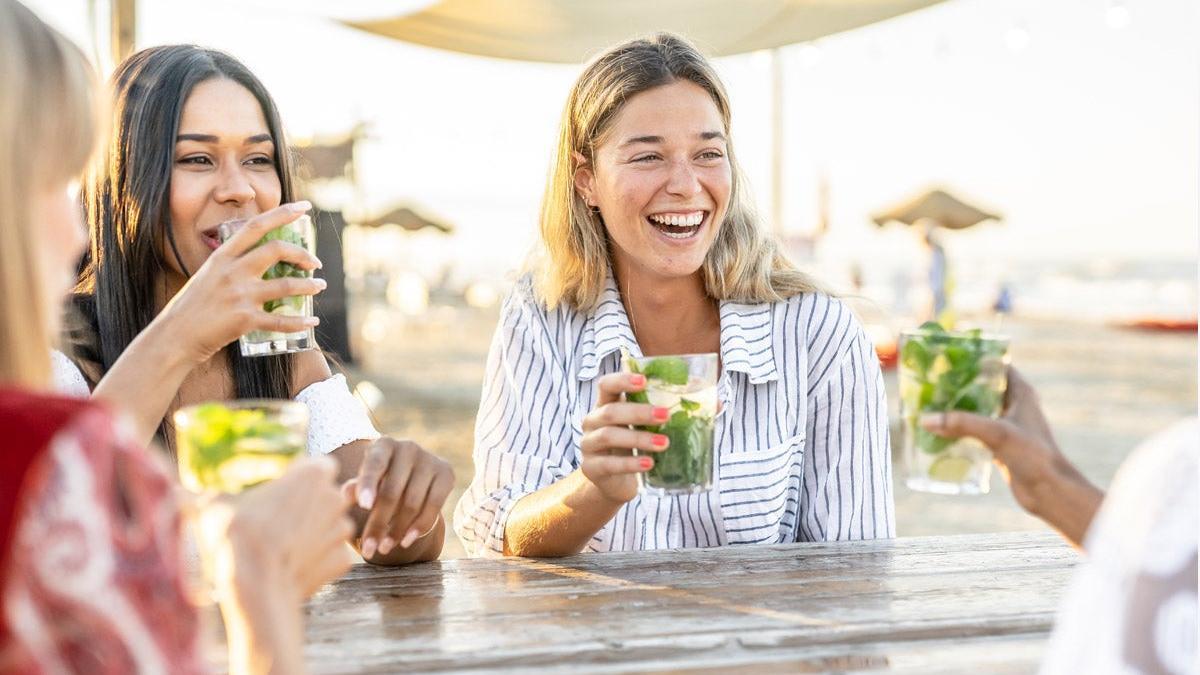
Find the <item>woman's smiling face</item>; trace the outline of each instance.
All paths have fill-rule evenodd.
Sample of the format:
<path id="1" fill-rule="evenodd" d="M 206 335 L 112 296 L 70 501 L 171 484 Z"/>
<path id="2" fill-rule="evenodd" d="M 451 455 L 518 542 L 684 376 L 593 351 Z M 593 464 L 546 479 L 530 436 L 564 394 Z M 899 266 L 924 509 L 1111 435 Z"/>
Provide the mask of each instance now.
<path id="1" fill-rule="evenodd" d="M 239 217 L 251 217 L 280 205 L 281 183 L 275 161 L 275 145 L 262 108 L 252 93 L 240 84 L 228 79 L 211 79 L 197 85 L 188 96 L 181 115 L 171 175 L 170 200 L 171 225 L 180 256 L 189 273 L 194 273 L 219 245 L 216 229 L 220 223 Z M 183 273 L 168 245 L 163 255 L 175 273 Z"/>
<path id="2" fill-rule="evenodd" d="M 576 172 L 575 186 L 588 204 L 598 207 L 610 240 L 615 266 L 662 278 L 693 276 L 701 267 L 728 209 L 732 182 L 725 129 L 720 112 L 708 91 L 689 81 L 678 81 L 639 93 L 628 100 L 617 115 L 602 144 L 594 149 L 594 163 L 582 165 Z"/>

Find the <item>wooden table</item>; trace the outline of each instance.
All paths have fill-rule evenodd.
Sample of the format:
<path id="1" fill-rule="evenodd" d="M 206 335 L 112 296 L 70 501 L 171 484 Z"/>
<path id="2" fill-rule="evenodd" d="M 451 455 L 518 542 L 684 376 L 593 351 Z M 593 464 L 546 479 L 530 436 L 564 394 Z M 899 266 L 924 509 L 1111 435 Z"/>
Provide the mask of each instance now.
<path id="1" fill-rule="evenodd" d="M 1016 533 L 852 542 L 580 555 L 562 559 L 451 560 L 393 569 L 361 565 L 314 597 L 309 605 L 307 657 L 313 672 L 496 671 L 622 672 L 652 670 L 706 670 L 714 672 L 1034 672 L 1044 648 L 1056 609 L 1078 554 L 1051 533 Z"/>

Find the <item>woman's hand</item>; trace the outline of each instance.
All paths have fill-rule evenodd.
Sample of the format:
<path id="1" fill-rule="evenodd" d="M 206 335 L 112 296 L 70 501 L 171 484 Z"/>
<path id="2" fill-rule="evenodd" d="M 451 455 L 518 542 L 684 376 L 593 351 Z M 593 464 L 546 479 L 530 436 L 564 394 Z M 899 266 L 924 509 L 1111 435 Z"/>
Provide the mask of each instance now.
<path id="1" fill-rule="evenodd" d="M 198 527 L 197 540 L 212 577 L 226 628 L 230 673 L 304 672 L 301 602 L 323 585 L 340 577 L 351 566 L 354 556 L 345 542 L 354 527 L 345 510 L 350 502 L 349 492 L 334 483 L 337 465 L 331 458 L 300 459 L 280 478 L 235 496 L 226 496 L 191 504 Z"/>
<path id="2" fill-rule="evenodd" d="M 256 246 L 266 233 L 295 220 L 311 208 L 309 202 L 298 202 L 278 207 L 249 220 L 230 238 L 217 248 L 174 297 L 156 319 L 171 325 L 176 348 L 189 355 L 193 365 L 205 362 L 229 343 L 252 331 L 300 332 L 318 324 L 316 317 L 292 317 L 265 312 L 263 305 L 268 301 L 295 295 L 315 295 L 327 286 L 322 279 L 289 277 L 265 280 L 262 275 L 277 262 L 287 262 L 307 271 L 320 268 L 320 261 L 301 247 L 281 240 L 276 240 Z"/>
<path id="3" fill-rule="evenodd" d="M 331 458 L 299 459 L 279 478 L 235 496 L 222 496 L 200 505 L 197 516 L 200 527 L 198 542 L 210 565 L 217 594 L 223 599 L 255 594 L 278 595 L 285 603 L 299 603 L 325 584 L 341 576 L 352 562 L 353 556 L 345 542 L 352 535 L 353 523 L 346 512 L 350 502 L 349 492 L 335 484 L 337 465 Z"/>
<path id="4" fill-rule="evenodd" d="M 1005 480 L 1009 484 L 1015 499 L 1022 508 L 1059 529 L 1072 543 L 1079 544 L 1103 496 L 1067 459 L 1059 449 L 1041 408 L 1037 393 L 1015 368 L 1009 367 L 1005 412 L 999 420 L 961 411 L 925 414 L 920 419 L 921 427 L 940 436 L 955 437 L 966 436 L 978 439 L 991 450 Z"/>
<path id="5" fill-rule="evenodd" d="M 357 477 L 347 484 L 353 498 L 366 517 L 359 542 L 363 559 L 390 564 L 386 558 L 397 546 L 406 549 L 435 530 L 441 510 L 454 485 L 454 474 L 449 464 L 412 441 L 383 437 L 374 442 L 367 450 L 360 465 Z"/>
<path id="6" fill-rule="evenodd" d="M 582 458 L 581 472 L 609 501 L 622 504 L 632 500 L 638 493 L 637 474 L 646 472 L 654 466 L 654 458 L 632 456 L 632 449 L 660 452 L 668 447 L 669 439 L 664 435 L 630 429 L 630 426 L 654 426 L 663 424 L 670 418 L 668 409 L 647 404 L 625 402 L 620 399 L 622 394 L 642 391 L 646 384 L 645 375 L 621 372 L 603 376 L 598 381 L 598 395 L 596 407 L 582 420 L 583 435 L 581 445 Z"/>

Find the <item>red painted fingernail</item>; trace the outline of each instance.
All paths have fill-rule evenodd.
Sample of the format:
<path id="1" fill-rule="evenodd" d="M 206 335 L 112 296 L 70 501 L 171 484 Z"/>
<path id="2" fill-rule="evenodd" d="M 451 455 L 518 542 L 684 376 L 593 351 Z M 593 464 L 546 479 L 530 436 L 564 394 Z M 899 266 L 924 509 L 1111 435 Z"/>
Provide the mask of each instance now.
<path id="1" fill-rule="evenodd" d="M 640 467 L 644 469 L 648 469 L 652 467 L 653 462 L 652 458 L 647 457 L 643 457 L 639 459 L 639 463 Z"/>
<path id="2" fill-rule="evenodd" d="M 653 410 L 653 416 L 656 420 L 665 421 L 669 419 L 670 415 L 668 408 L 664 407 L 655 407 Z"/>
<path id="3" fill-rule="evenodd" d="M 653 444 L 657 447 L 666 447 L 669 442 L 669 438 L 665 435 L 655 435 L 653 439 Z"/>
<path id="4" fill-rule="evenodd" d="M 635 386 L 642 386 L 645 384 L 646 380 L 645 376 L 641 374 L 633 374 L 630 378 L 631 384 Z"/>

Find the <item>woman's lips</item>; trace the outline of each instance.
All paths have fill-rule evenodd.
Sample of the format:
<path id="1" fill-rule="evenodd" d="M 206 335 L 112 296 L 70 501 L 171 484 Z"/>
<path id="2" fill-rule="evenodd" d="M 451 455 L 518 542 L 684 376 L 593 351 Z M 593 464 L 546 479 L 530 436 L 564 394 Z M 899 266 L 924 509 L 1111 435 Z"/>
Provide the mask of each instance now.
<path id="1" fill-rule="evenodd" d="M 207 230 L 201 233 L 201 237 L 204 243 L 212 250 L 216 250 L 221 244 L 219 237 L 218 239 L 217 229 L 215 228 L 210 230 Z"/>
<path id="2" fill-rule="evenodd" d="M 671 214 L 655 214 L 646 217 L 646 221 L 665 238 L 671 241 L 684 241 L 692 239 L 700 232 L 709 217 L 709 211 L 696 211 L 687 213 Z"/>

